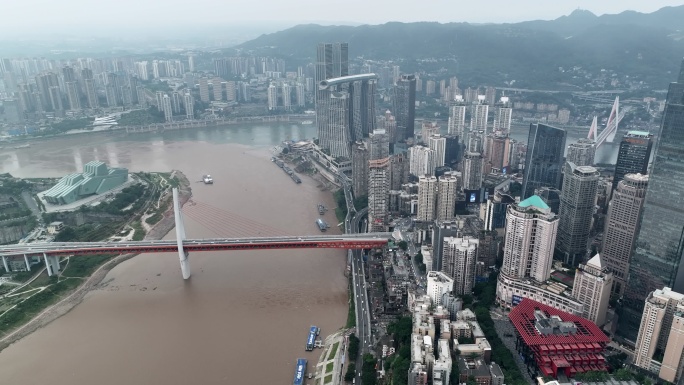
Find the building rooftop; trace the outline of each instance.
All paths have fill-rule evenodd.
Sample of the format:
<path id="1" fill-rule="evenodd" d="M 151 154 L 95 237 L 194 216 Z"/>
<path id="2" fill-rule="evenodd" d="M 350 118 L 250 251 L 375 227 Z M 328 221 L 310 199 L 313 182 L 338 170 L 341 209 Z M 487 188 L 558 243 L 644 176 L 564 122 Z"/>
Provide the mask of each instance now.
<path id="1" fill-rule="evenodd" d="M 593 267 L 599 270 L 602 270 L 603 268 L 601 259 L 599 253 L 598 253 L 588 261 L 586 265 L 589 266 Z"/>
<path id="2" fill-rule="evenodd" d="M 580 345 L 591 346 L 595 348 L 607 344 L 610 340 L 595 324 L 584 318 L 570 314 L 527 298 L 525 298 L 510 312 L 509 317 L 518 333 L 527 346 L 548 345 Z M 544 314 L 547 319 L 552 318 L 564 324 L 574 324 L 575 332 L 573 332 L 544 335 L 539 332 L 536 326 L 538 312 Z"/>
<path id="3" fill-rule="evenodd" d="M 536 195 L 532 195 L 518 204 L 518 207 L 525 208 L 530 207 L 534 207 L 538 208 L 542 210 L 550 210 L 550 208 L 540 197 Z"/>
<path id="4" fill-rule="evenodd" d="M 634 136 L 647 137 L 651 135 L 649 132 L 643 131 L 628 131 L 627 136 Z"/>

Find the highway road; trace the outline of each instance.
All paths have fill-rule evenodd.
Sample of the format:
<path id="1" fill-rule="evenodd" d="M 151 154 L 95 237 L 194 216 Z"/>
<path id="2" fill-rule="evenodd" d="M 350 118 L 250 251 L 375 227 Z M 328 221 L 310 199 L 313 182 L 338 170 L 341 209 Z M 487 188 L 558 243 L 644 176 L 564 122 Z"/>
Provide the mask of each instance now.
<path id="1" fill-rule="evenodd" d="M 350 250 L 348 256 L 351 261 L 351 270 L 356 319 L 356 335 L 360 341 L 359 356 L 355 358 L 356 364 L 356 380 L 355 384 L 361 384 L 362 364 L 362 356 L 371 350 L 372 346 L 372 336 L 370 320 L 370 314 L 365 275 L 363 265 L 363 256 L 362 250 Z M 354 206 L 353 197 L 350 184 L 348 178 L 343 175 L 339 179 L 344 189 L 348 212 L 345 221 L 345 231 L 347 235 L 352 235 L 358 233 L 361 221 L 367 214 L 369 208 L 365 208 L 357 212 Z"/>

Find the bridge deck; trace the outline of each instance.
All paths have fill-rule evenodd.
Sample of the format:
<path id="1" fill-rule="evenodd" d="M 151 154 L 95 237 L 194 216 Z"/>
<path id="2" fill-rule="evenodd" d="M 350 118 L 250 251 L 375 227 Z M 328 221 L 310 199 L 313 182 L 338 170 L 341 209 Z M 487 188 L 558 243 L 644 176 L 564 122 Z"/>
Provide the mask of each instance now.
<path id="1" fill-rule="evenodd" d="M 313 248 L 367 249 L 384 246 L 392 237 L 392 233 L 370 233 L 368 234 L 328 236 L 303 236 L 256 238 L 239 238 L 188 239 L 183 241 L 183 249 L 189 252 L 204 251 L 278 249 L 295 248 L 293 249 Z M 153 240 L 151 241 L 112 242 L 67 242 L 20 244 L 0 246 L 0 256 L 31 255 L 39 254 L 58 255 L 78 255 L 116 253 L 145 253 L 174 252 L 178 250 L 177 240 Z"/>

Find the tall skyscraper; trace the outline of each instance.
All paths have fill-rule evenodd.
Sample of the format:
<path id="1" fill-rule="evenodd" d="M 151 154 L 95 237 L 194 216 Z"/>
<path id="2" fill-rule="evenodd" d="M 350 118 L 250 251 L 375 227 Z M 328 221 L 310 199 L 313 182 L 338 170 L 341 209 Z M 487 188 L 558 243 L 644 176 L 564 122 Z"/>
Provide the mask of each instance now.
<path id="1" fill-rule="evenodd" d="M 409 173 L 409 162 L 408 157 L 406 153 L 399 153 L 391 156 L 390 171 L 390 190 L 400 190 L 402 184 L 408 183 Z"/>
<path id="2" fill-rule="evenodd" d="M 667 286 L 678 292 L 684 292 L 684 266 L 681 262 L 684 249 L 684 201 L 684 170 L 684 59 L 678 81 L 670 84 L 664 111 L 653 163 L 644 204 L 640 228 L 635 251 L 630 263 L 629 281 L 624 302 L 628 311 L 624 312 L 621 318 L 629 321 L 629 312 L 637 322 L 643 308 L 643 302 L 650 291 Z M 634 330 L 629 327 L 620 327 L 624 330 Z"/>
<path id="3" fill-rule="evenodd" d="M 316 50 L 316 83 L 320 83 L 322 81 L 327 79 L 336 78 L 349 75 L 349 44 L 345 43 L 320 43 Z"/>
<path id="4" fill-rule="evenodd" d="M 634 364 L 648 371 L 654 371 L 662 379 L 676 384 L 682 379 L 684 360 L 684 295 L 667 287 L 655 290 L 647 295 L 643 308 L 643 312 L 640 316 L 640 323 L 635 348 Z M 652 363 L 658 350 L 663 353 L 660 368 Z"/>
<path id="5" fill-rule="evenodd" d="M 377 78 L 376 74 L 363 74 L 323 80 L 319 85 L 317 93 L 318 97 L 317 104 L 317 119 L 319 139 L 319 145 L 323 148 L 329 150 L 331 155 L 349 159 L 351 155 L 351 144 L 357 140 L 361 140 L 369 135 L 375 128 L 376 123 L 375 106 L 375 94 Z M 343 109 L 345 115 L 341 115 Z"/>
<path id="6" fill-rule="evenodd" d="M 614 190 L 618 187 L 618 183 L 622 180 L 626 174 L 647 174 L 648 164 L 650 158 L 653 141 L 653 135 L 647 132 L 635 131 L 629 131 L 621 140 L 616 163 L 613 181 L 612 190 Z"/>
<path id="7" fill-rule="evenodd" d="M 446 145 L 446 138 L 445 138 L 438 134 L 434 134 L 427 138 L 427 143 L 429 148 L 435 152 L 435 167 L 441 167 L 445 165 Z"/>
<path id="8" fill-rule="evenodd" d="M 486 135 L 487 131 L 488 118 L 489 106 L 486 101 L 484 95 L 479 95 L 477 103 L 473 104 L 473 109 L 471 117 L 471 123 L 470 127 L 471 133 L 482 132 Z"/>
<path id="9" fill-rule="evenodd" d="M 385 158 L 389 157 L 389 142 L 388 137 L 384 129 L 376 129 L 370 134 L 369 141 L 369 160 L 385 159 Z"/>
<path id="10" fill-rule="evenodd" d="M 584 306 L 584 312 L 582 316 L 601 326 L 605 324 L 613 278 L 612 274 L 602 262 L 601 254 L 596 254 L 585 264 L 580 264 L 576 272 L 572 292 L 572 296 L 581 302 Z"/>
<path id="11" fill-rule="evenodd" d="M 278 106 L 278 89 L 274 83 L 271 83 L 267 89 L 267 95 L 268 109 L 272 111 L 273 110 L 275 110 Z"/>
<path id="12" fill-rule="evenodd" d="M 204 77 L 203 77 L 199 79 L 199 87 L 200 101 L 204 103 L 209 103 L 210 99 L 209 86 L 209 82 L 208 78 Z"/>
<path id="13" fill-rule="evenodd" d="M 467 237 L 445 237 L 443 243 L 442 272 L 453 279 L 453 293 L 459 296 L 472 294 L 472 290 L 475 283 L 475 273 L 479 242 L 477 238 Z"/>
<path id="14" fill-rule="evenodd" d="M 317 47 L 317 51 L 315 69 L 315 97 L 317 117 L 322 116 L 321 112 L 324 112 L 327 104 L 327 93 L 317 88 L 321 82 L 328 79 L 341 77 L 349 75 L 348 66 L 348 43 L 320 43 Z M 319 138 L 324 137 L 321 134 L 321 127 L 319 124 Z"/>
<path id="15" fill-rule="evenodd" d="M 355 197 L 366 196 L 368 195 L 368 185 L 369 179 L 368 175 L 369 167 L 369 152 L 365 141 L 356 141 L 352 147 L 352 190 Z"/>
<path id="16" fill-rule="evenodd" d="M 592 223 L 599 177 L 599 172 L 592 166 L 577 166 L 568 162 L 564 174 L 564 179 L 560 205 L 558 233 L 558 238 L 556 242 L 556 257 L 568 264 L 575 266 L 579 263 L 583 262 L 588 250 L 588 239 Z"/>
<path id="17" fill-rule="evenodd" d="M 81 110 L 80 99 L 80 95 L 78 87 L 78 83 L 75 81 L 71 81 L 65 83 L 66 92 L 70 110 Z"/>
<path id="18" fill-rule="evenodd" d="M 574 164 L 577 166 L 593 166 L 595 157 L 596 147 L 595 141 L 590 139 L 586 139 L 582 138 L 584 139 L 580 139 L 575 143 L 568 145 L 566 161 Z"/>
<path id="19" fill-rule="evenodd" d="M 552 262 L 553 253 L 558 225 L 558 218 L 538 196 L 534 195 L 515 205 L 509 205 L 507 211 L 506 236 L 504 250 L 504 256 L 501 273 L 511 278 L 516 278 L 520 279 L 531 278 L 539 282 L 543 282 L 549 279 Z"/>
<path id="20" fill-rule="evenodd" d="M 437 190 L 437 178 L 433 176 L 420 176 L 418 184 L 418 203 L 416 220 L 423 222 L 430 222 L 434 221 L 435 217 Z"/>
<path id="21" fill-rule="evenodd" d="M 501 131 L 507 135 L 510 131 L 512 119 L 512 107 L 508 97 L 501 97 L 500 103 L 496 105 L 496 115 L 494 123 L 494 131 Z"/>
<path id="22" fill-rule="evenodd" d="M 350 114 L 349 109 L 350 105 L 349 100 L 349 94 L 345 92 L 332 92 L 327 103 L 328 107 L 327 114 L 326 131 L 321 133 L 320 141 L 322 148 L 328 148 L 332 156 L 350 158 L 350 153 L 351 135 L 349 131 L 350 124 L 349 119 Z"/>
<path id="23" fill-rule="evenodd" d="M 229 81 L 225 83 L 226 100 L 229 102 L 235 102 L 237 99 L 237 92 L 236 83 L 233 81 Z"/>
<path id="24" fill-rule="evenodd" d="M 613 274 L 613 293 L 619 296 L 623 295 L 626 287 L 629 269 L 629 260 L 633 251 L 639 227 L 639 222 L 648 184 L 648 176 L 640 174 L 626 174 L 614 192 L 608 208 L 602 247 L 602 260 Z"/>
<path id="25" fill-rule="evenodd" d="M 455 213 L 455 206 L 457 198 L 458 188 L 458 178 L 455 173 L 448 172 L 438 178 L 438 187 L 437 208 L 436 219 L 439 221 L 444 221 L 453 220 Z"/>
<path id="26" fill-rule="evenodd" d="M 368 162 L 369 166 L 368 197 L 368 220 L 370 232 L 382 232 L 387 230 L 387 219 L 389 204 L 390 163 L 390 158 L 388 157 L 383 159 L 371 160 Z"/>
<path id="27" fill-rule="evenodd" d="M 449 109 L 448 128 L 448 135 L 458 135 L 460 139 L 464 137 L 465 129 L 466 104 L 461 95 L 457 95 L 454 102 L 450 105 Z"/>
<path id="28" fill-rule="evenodd" d="M 194 119 L 194 99 L 190 93 L 186 93 L 184 96 L 184 104 L 186 116 L 186 119 Z"/>
<path id="29" fill-rule="evenodd" d="M 284 83 L 281 88 L 282 93 L 283 107 L 286 110 L 290 110 L 292 105 L 291 100 L 291 88 L 288 83 Z"/>
<path id="30" fill-rule="evenodd" d="M 165 118 L 166 121 L 169 122 L 173 121 L 173 117 L 172 102 L 170 97 L 166 94 L 164 94 L 162 98 L 162 110 L 164 114 Z"/>
<path id="31" fill-rule="evenodd" d="M 525 161 L 525 166 L 522 190 L 522 198 L 524 199 L 532 195 L 537 188 L 544 187 L 548 187 L 559 188 L 564 164 L 563 158 L 566 138 L 566 132 L 565 130 L 541 124 L 531 124 L 528 137 L 527 155 Z"/>
<path id="32" fill-rule="evenodd" d="M 221 101 L 224 99 L 223 96 L 223 79 L 219 77 L 215 77 L 212 79 L 213 93 L 213 99 L 216 101 Z"/>
<path id="33" fill-rule="evenodd" d="M 416 79 L 414 75 L 401 75 L 394 87 L 394 93 L 393 106 L 397 127 L 397 141 L 403 141 L 414 136 L 415 110 Z"/>
<path id="34" fill-rule="evenodd" d="M 507 134 L 499 133 L 493 133 L 488 136 L 486 149 L 487 159 L 487 163 L 493 172 L 503 173 L 504 169 L 508 167 L 510 156 L 510 139 Z"/>
<path id="35" fill-rule="evenodd" d="M 417 176 L 434 175 L 435 165 L 435 152 L 427 147 L 417 145 L 409 148 L 409 152 L 410 166 L 409 171 L 412 175 Z"/>
<path id="36" fill-rule="evenodd" d="M 483 158 L 479 152 L 467 152 L 464 157 L 462 163 L 463 185 L 463 189 L 472 190 L 480 189 L 482 185 L 482 181 L 483 177 L 482 173 L 483 167 Z"/>

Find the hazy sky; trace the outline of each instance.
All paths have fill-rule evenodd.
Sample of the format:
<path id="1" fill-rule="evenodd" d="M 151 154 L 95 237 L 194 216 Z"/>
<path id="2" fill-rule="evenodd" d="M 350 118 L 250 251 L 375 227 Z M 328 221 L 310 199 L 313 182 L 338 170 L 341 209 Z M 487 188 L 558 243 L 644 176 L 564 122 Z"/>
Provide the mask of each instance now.
<path id="1" fill-rule="evenodd" d="M 658 0 L 490 0 L 483 1 L 471 0 L 280 0 L 63 0 L 5 0 L 1 10 L 0 32 L 36 32 L 48 27 L 58 34 L 60 30 L 73 30 L 83 25 L 102 28 L 115 27 L 110 31 L 114 33 L 120 28 L 177 24 L 173 29 L 189 29 L 203 24 L 229 24 L 237 22 L 270 21 L 283 25 L 305 22 L 330 23 L 348 22 L 378 24 L 390 21 L 410 22 L 414 21 L 465 22 L 481 23 L 490 22 L 513 22 L 537 19 L 553 19 L 569 13 L 578 8 L 589 10 L 596 14 L 615 13 L 630 9 L 642 12 L 652 12 L 664 6 L 681 5 L 684 1 Z"/>

